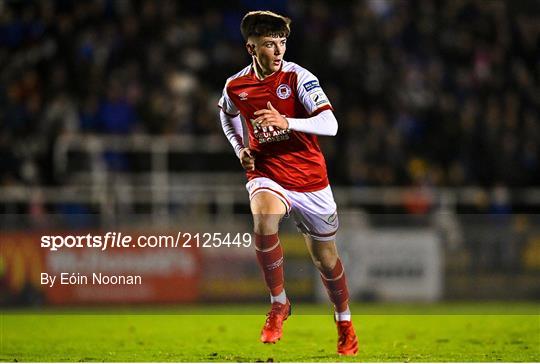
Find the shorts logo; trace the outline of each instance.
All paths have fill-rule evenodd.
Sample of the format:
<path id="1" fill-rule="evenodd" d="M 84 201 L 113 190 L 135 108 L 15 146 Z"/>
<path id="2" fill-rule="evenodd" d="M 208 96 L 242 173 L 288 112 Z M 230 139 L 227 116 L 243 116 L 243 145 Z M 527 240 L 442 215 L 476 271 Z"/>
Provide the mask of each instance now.
<path id="1" fill-rule="evenodd" d="M 311 80 L 313 81 L 309 81 L 304 84 L 303 85 L 303 86 L 307 93 L 308 92 L 312 90 L 320 87 L 318 80 Z"/>
<path id="2" fill-rule="evenodd" d="M 338 219 L 337 211 L 335 211 L 335 212 L 327 217 L 325 221 L 324 219 L 325 223 L 326 223 L 331 226 L 337 227 L 338 221 L 337 217 Z"/>
<path id="3" fill-rule="evenodd" d="M 328 221 L 330 223 L 334 223 L 334 222 L 337 218 L 337 212 L 334 212 L 333 214 L 329 216 Z"/>
<path id="4" fill-rule="evenodd" d="M 290 96 L 292 92 L 290 87 L 286 84 L 281 84 L 277 87 L 276 92 L 277 96 L 281 99 L 286 99 Z"/>
<path id="5" fill-rule="evenodd" d="M 325 92 L 319 91 L 318 91 L 309 95 L 311 99 L 317 108 L 318 107 L 324 105 L 328 105 L 330 104 L 328 99 L 324 93 Z"/>

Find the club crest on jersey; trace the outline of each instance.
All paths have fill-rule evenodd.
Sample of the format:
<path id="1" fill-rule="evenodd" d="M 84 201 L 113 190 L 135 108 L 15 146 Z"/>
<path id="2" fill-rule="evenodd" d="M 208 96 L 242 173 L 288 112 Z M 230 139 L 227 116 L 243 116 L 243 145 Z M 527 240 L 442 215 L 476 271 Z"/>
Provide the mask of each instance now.
<path id="1" fill-rule="evenodd" d="M 248 93 L 247 92 L 243 92 L 238 95 L 241 101 L 243 101 L 247 100 Z"/>
<path id="2" fill-rule="evenodd" d="M 292 92 L 290 87 L 286 84 L 281 84 L 277 87 L 276 92 L 277 96 L 281 99 L 286 99 L 290 96 Z"/>

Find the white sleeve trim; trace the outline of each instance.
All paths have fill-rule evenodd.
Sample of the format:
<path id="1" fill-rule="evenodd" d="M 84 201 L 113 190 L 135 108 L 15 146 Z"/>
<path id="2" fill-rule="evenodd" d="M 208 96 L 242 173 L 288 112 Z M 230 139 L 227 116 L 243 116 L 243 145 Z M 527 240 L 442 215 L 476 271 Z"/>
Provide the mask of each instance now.
<path id="1" fill-rule="evenodd" d="M 222 110 L 220 110 L 220 116 L 222 128 L 225 135 L 234 149 L 236 155 L 239 157 L 240 151 L 244 148 L 243 137 L 243 130 L 242 121 L 239 115 L 233 117 L 233 116 L 228 115 Z"/>
<path id="2" fill-rule="evenodd" d="M 289 129 L 296 131 L 318 135 L 331 136 L 336 136 L 338 128 L 338 123 L 335 117 L 333 112 L 330 110 L 325 110 L 315 116 L 303 119 L 295 118 L 287 118 L 289 125 Z"/>

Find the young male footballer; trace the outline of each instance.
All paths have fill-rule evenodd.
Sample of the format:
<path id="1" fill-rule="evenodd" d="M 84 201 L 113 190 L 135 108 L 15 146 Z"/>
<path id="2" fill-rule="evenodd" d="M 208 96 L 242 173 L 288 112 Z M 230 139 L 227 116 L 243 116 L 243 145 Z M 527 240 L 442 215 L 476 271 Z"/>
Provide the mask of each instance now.
<path id="1" fill-rule="evenodd" d="M 335 240 L 338 224 L 336 207 L 327 175 L 325 161 L 318 142 L 317 135 L 336 135 L 338 127 L 331 104 L 322 89 L 317 78 L 307 70 L 296 64 L 283 59 L 290 30 L 290 19 L 269 11 L 254 11 L 245 15 L 241 23 L 241 32 L 246 42 L 246 48 L 252 59 L 251 64 L 227 80 L 219 104 L 222 127 L 247 174 L 250 206 L 253 217 L 256 255 L 271 296 L 271 307 L 261 334 L 261 342 L 274 343 L 281 339 L 283 323 L 291 313 L 291 306 L 284 288 L 283 253 L 278 234 L 280 220 L 287 214 L 292 214 L 299 229 L 303 234 L 310 254 L 335 308 L 335 319 L 338 331 L 337 352 L 342 355 L 355 355 L 358 350 L 358 342 L 352 323 L 348 303 L 349 297 L 345 273 L 337 251 Z M 249 146 L 244 143 L 241 117 L 245 120 L 249 136 Z"/>

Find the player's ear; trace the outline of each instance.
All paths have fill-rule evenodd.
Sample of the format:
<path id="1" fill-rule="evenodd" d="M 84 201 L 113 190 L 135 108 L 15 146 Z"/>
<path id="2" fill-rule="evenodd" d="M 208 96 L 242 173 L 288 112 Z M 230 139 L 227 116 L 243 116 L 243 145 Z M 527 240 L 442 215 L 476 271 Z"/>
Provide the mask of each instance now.
<path id="1" fill-rule="evenodd" d="M 246 43 L 246 48 L 248 52 L 251 56 L 256 56 L 255 47 L 255 45 L 251 43 Z"/>

